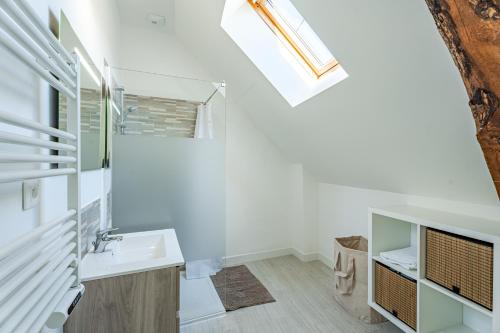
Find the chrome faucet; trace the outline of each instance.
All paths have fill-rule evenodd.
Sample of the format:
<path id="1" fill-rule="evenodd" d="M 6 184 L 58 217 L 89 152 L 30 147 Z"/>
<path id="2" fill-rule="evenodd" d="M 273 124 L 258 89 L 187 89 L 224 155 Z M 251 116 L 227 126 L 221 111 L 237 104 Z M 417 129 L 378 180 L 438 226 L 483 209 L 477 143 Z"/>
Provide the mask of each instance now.
<path id="1" fill-rule="evenodd" d="M 101 230 L 96 232 L 96 240 L 92 243 L 94 246 L 94 253 L 101 253 L 105 251 L 106 251 L 106 249 L 107 245 L 114 241 L 120 241 L 124 238 L 121 236 L 115 236 L 109 235 L 110 232 L 118 230 L 118 228 L 109 228 L 107 229 Z"/>

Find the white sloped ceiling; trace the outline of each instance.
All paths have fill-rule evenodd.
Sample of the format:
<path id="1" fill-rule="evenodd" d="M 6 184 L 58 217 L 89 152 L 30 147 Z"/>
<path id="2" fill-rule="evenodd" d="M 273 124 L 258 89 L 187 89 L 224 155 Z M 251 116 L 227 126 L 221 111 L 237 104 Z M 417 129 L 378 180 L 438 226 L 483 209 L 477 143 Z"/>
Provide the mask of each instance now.
<path id="1" fill-rule="evenodd" d="M 498 200 L 479 146 L 475 138 L 475 130 L 464 87 L 450 56 L 437 30 L 424 1 L 363 0 L 359 1 L 324 0 L 291 0 L 343 65 L 350 77 L 327 91 L 292 109 L 220 27 L 224 0 L 176 0 L 175 5 L 175 30 L 178 38 L 217 78 L 226 80 L 228 85 L 228 98 L 245 109 L 259 128 L 275 143 L 292 162 L 302 163 L 319 181 L 358 187 L 497 205 Z"/>

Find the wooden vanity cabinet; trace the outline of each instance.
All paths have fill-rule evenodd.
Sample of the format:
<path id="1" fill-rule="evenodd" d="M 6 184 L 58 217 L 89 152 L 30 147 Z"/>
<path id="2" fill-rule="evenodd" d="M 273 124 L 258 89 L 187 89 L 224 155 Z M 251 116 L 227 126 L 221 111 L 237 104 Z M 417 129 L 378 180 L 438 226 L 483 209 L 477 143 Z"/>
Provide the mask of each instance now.
<path id="1" fill-rule="evenodd" d="M 166 333 L 174 333 L 179 332 L 179 267 L 173 267 L 143 272 L 130 274 L 84 282 L 86 290 L 82 298 L 64 326 L 64 333 L 155 333 L 159 332 Z"/>

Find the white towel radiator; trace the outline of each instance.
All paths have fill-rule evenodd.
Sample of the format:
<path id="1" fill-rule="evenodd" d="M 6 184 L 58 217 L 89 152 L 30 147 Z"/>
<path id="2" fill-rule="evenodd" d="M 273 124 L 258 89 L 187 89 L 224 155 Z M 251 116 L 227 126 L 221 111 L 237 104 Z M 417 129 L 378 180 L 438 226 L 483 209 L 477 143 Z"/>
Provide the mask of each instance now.
<path id="1" fill-rule="evenodd" d="M 16 110 L 0 111 L 0 122 L 10 126 L 1 126 L 9 130 L 0 130 L 0 142 L 8 151 L 0 151 L 0 183 L 20 182 L 25 180 L 67 175 L 68 179 L 68 211 L 62 216 L 52 221 L 41 223 L 39 227 L 0 248 L 0 332 L 39 332 L 55 309 L 60 308 L 60 304 L 67 294 L 80 287 L 80 282 L 78 265 L 80 261 L 80 140 L 80 73 L 78 56 L 69 54 L 35 13 L 26 0 L 0 0 L 0 45 L 61 93 L 68 98 L 67 132 L 16 115 Z M 35 148 L 36 153 L 18 153 L 20 145 Z M 58 150 L 60 155 L 50 155 L 51 150 Z M 31 131 L 33 135 L 20 135 L 27 130 Z M 58 142 L 51 141 L 50 136 L 58 138 Z M 51 164 L 57 164 L 59 168 L 51 168 Z M 13 221 L 1 221 L 4 224 Z M 11 128 L 15 133 L 9 132 Z"/>

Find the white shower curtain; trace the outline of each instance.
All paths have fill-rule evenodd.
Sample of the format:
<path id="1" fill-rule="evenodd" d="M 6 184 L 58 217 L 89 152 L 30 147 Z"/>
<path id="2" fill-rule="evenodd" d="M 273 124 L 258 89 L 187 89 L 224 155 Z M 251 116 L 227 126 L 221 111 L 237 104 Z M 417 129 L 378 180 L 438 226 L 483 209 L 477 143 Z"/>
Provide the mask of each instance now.
<path id="1" fill-rule="evenodd" d="M 210 102 L 206 104 L 200 104 L 197 109 L 197 116 L 195 128 L 195 132 L 194 139 L 213 139 L 214 137 L 213 121 L 211 105 Z"/>

